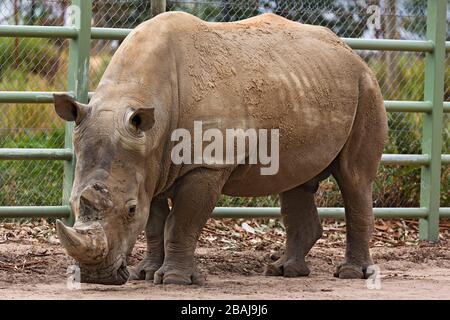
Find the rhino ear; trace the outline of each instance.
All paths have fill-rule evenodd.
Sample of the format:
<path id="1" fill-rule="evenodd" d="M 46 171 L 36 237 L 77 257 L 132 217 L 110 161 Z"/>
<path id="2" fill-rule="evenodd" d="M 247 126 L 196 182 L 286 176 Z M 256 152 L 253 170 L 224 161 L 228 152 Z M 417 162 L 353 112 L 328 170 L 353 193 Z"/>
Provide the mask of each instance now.
<path id="1" fill-rule="evenodd" d="M 134 110 L 129 118 L 129 122 L 131 126 L 135 128 L 138 131 L 144 132 L 150 129 L 154 126 L 155 121 L 154 114 L 154 108 L 140 108 L 135 110 Z"/>
<path id="2" fill-rule="evenodd" d="M 74 98 L 67 94 L 53 94 L 54 100 L 54 104 L 56 113 L 63 119 L 67 121 L 74 121 L 78 125 L 87 114 L 90 108 L 86 105 L 76 102 Z"/>

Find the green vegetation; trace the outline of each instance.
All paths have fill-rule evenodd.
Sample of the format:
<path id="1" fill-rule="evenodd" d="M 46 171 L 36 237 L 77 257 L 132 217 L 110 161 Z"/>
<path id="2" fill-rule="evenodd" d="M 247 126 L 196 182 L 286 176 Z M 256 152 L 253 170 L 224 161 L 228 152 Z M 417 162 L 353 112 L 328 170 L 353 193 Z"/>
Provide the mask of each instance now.
<path id="1" fill-rule="evenodd" d="M 52 44 L 49 40 L 33 38 L 0 38 L 0 80 L 7 75 L 7 71 L 13 68 L 20 68 L 30 73 L 38 74 L 47 79 L 52 79 L 58 70 L 60 65 L 60 53 L 57 47 Z"/>
<path id="2" fill-rule="evenodd" d="M 23 205 L 60 205 L 62 195 L 63 165 L 62 161 L 0 161 L 0 206 Z M 0 148 L 52 148 L 61 147 L 64 143 L 64 129 L 54 129 L 50 131 L 38 133 L 31 136 L 26 134 L 26 130 L 23 134 L 12 137 L 4 136 L 0 138 Z"/>

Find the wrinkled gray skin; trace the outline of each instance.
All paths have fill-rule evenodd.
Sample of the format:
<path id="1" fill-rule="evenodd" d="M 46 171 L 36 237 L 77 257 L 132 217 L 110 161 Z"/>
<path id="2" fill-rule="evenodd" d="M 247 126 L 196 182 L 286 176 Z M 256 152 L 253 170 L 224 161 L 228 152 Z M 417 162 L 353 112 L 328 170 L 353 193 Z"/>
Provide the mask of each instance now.
<path id="1" fill-rule="evenodd" d="M 367 278 L 366 269 L 372 262 L 368 247 L 373 225 L 371 187 L 380 159 L 387 132 L 386 116 L 378 84 L 366 64 L 332 33 L 328 29 L 295 23 L 270 14 L 234 23 L 207 23 L 185 13 L 165 13 L 142 24 L 129 35 L 115 54 L 89 104 L 82 105 L 66 95 L 55 95 L 55 110 L 65 120 L 75 122 L 74 147 L 77 160 L 71 203 L 76 219 L 75 227 L 69 228 L 58 222 L 57 228 L 62 245 L 80 264 L 82 281 L 107 284 L 124 284 L 128 278 L 152 280 L 156 283 L 189 284 L 205 281 L 194 265 L 194 252 L 199 234 L 221 194 L 236 196 L 263 196 L 280 193 L 282 214 L 287 231 L 286 249 L 280 259 L 266 268 L 266 275 L 293 277 L 309 275 L 304 257 L 323 232 L 313 199 L 320 180 L 332 175 L 336 178 L 344 198 L 347 227 L 347 246 L 345 262 L 338 267 L 335 275 L 341 278 Z M 241 165 L 173 164 L 170 155 L 174 143 L 170 141 L 171 132 L 178 127 L 192 131 L 194 120 L 202 120 L 210 128 L 217 128 L 223 132 L 227 128 L 280 129 L 280 167 L 277 175 L 265 176 L 260 174 L 260 165 Z M 135 268 L 127 269 L 126 260 L 139 234 L 145 228 L 148 246 L 146 258 Z"/>

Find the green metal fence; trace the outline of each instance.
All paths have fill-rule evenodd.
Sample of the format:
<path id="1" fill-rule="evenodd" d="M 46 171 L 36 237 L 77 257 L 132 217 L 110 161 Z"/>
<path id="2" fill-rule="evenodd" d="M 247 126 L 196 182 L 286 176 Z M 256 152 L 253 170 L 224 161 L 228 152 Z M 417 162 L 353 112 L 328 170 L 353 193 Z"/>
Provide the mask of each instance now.
<path id="1" fill-rule="evenodd" d="M 416 52 L 425 55 L 424 94 L 423 101 L 408 101 L 386 100 L 385 104 L 387 112 L 404 113 L 423 113 L 421 154 L 383 154 L 382 165 L 421 167 L 420 206 L 404 208 L 374 208 L 375 217 L 383 218 L 413 218 L 420 219 L 420 239 L 439 240 L 439 218 L 450 217 L 450 207 L 440 207 L 440 195 L 441 167 L 450 164 L 450 154 L 442 154 L 443 136 L 448 130 L 443 124 L 444 113 L 450 113 L 450 102 L 444 102 L 444 71 L 446 52 L 450 52 L 450 42 L 446 41 L 447 15 L 447 0 L 428 0 L 426 10 L 426 39 L 410 40 L 343 38 L 354 50 L 374 50 Z M 72 0 L 72 4 L 69 8 L 72 12 L 72 23 L 68 25 L 52 26 L 0 25 L 0 37 L 19 38 L 69 38 L 69 62 L 67 68 L 67 91 L 80 101 L 86 103 L 89 97 L 89 60 L 92 40 L 122 40 L 131 30 L 126 28 L 92 27 L 91 22 L 93 11 L 91 0 Z M 29 160 L 64 161 L 64 177 L 62 206 L 0 206 L 0 218 L 13 217 L 61 217 L 71 220 L 71 214 L 68 201 L 73 181 L 74 164 L 75 160 L 72 151 L 72 123 L 65 125 L 64 147 L 59 149 L 23 148 L 0 148 L 0 160 L 11 160 L 24 161 Z M 245 208 L 219 207 L 214 210 L 213 217 L 277 217 L 281 214 L 279 208 Z M 0 91 L 0 103 L 52 103 L 52 92 Z M 320 217 L 344 218 L 344 208 L 319 208 Z M 176 5 L 196 5 L 195 1 L 167 2 L 172 8 L 179 9 Z M 234 12 L 232 7 L 228 7 L 229 11 L 221 20 L 226 21 L 231 20 L 229 12 Z M 94 1 L 94 6 L 106 6 L 108 1 Z M 166 1 L 152 0 L 151 3 L 163 8 L 160 4 Z M 222 14 L 220 10 L 215 13 L 208 11 L 208 17 Z M 219 8 L 227 8 L 228 2 L 221 1 Z M 139 1 L 139 5 L 149 5 L 151 1 Z M 301 1 L 284 1 L 297 6 Z M 162 10 L 154 6 L 154 11 Z"/>

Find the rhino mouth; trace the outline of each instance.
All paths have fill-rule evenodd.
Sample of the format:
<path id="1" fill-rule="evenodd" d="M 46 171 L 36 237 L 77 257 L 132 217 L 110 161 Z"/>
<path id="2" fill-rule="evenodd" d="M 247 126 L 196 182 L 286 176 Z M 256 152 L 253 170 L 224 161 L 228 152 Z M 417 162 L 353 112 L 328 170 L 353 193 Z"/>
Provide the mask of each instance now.
<path id="1" fill-rule="evenodd" d="M 108 285 L 121 285 L 125 284 L 128 280 L 130 274 L 127 268 L 126 259 L 119 257 L 116 262 L 108 266 L 103 267 L 96 265 L 86 265 L 80 264 L 81 278 L 81 283 L 88 283 Z"/>

